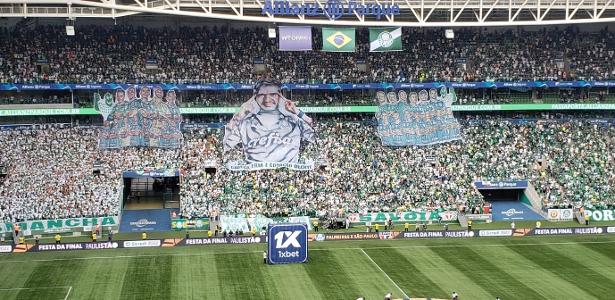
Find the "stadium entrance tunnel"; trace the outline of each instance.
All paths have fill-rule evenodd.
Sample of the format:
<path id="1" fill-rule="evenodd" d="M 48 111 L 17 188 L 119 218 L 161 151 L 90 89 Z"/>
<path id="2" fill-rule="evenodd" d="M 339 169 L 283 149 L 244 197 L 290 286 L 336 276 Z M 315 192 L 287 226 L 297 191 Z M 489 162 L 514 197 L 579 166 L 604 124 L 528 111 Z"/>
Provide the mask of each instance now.
<path id="1" fill-rule="evenodd" d="M 180 188 L 178 172 L 163 170 L 165 171 L 157 171 L 141 172 L 127 171 L 123 173 L 123 187 L 122 206 L 123 210 L 160 209 L 178 209 L 180 204 L 179 197 Z"/>
<path id="2" fill-rule="evenodd" d="M 523 194 L 523 190 L 514 190 L 510 189 L 508 190 L 491 189 L 487 190 L 478 190 L 482 195 L 486 201 L 491 203 L 499 201 L 521 201 L 521 195 Z"/>
<path id="3" fill-rule="evenodd" d="M 120 222 L 120 232 L 166 231 L 171 230 L 171 222 L 172 216 L 177 215 L 180 207 L 179 196 L 180 189 L 179 178 L 179 172 L 175 170 L 150 170 L 139 171 L 124 171 L 123 176 L 122 211 Z"/>
<path id="4" fill-rule="evenodd" d="M 546 219 L 542 214 L 538 205 L 534 204 L 536 199 L 532 199 L 533 193 L 533 187 L 525 180 L 511 180 L 507 181 L 479 181 L 475 182 L 475 186 L 483 196 L 486 202 L 492 205 L 491 209 L 492 213 L 493 221 L 540 220 Z"/>

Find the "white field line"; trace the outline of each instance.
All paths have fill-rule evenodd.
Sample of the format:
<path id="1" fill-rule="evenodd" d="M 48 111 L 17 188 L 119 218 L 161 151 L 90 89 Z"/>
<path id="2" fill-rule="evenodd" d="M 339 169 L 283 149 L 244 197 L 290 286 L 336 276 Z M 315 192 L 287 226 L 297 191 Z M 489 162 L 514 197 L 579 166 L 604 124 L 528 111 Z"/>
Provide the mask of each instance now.
<path id="1" fill-rule="evenodd" d="M 67 300 L 72 290 L 72 286 L 70 286 L 68 291 L 65 297 L 64 296 L 64 300 Z"/>
<path id="2" fill-rule="evenodd" d="M 527 243 L 505 244 L 499 244 L 459 245 L 455 244 L 447 245 L 420 245 L 398 246 L 359 247 L 318 248 L 311 247 L 308 251 L 327 251 L 373 249 L 401 249 L 424 248 L 455 248 L 466 247 L 470 248 L 475 247 L 496 247 L 537 246 L 560 245 L 594 244 L 613 244 L 615 241 L 587 241 L 585 242 L 562 242 L 540 243 Z M 14 260 L 0 260 L 0 264 L 5 263 L 17 263 L 40 262 L 66 261 L 75 260 L 115 259 L 126 258 L 155 257 L 173 256 L 182 257 L 192 257 L 205 256 L 215 254 L 239 254 L 262 253 L 262 249 L 258 251 L 242 251 L 220 252 L 193 253 L 157 254 L 126 255 L 108 256 L 84 257 L 78 257 L 51 259 Z M 78 251 L 79 252 L 88 252 L 88 250 Z M 66 251 L 57 251 L 61 253 Z"/>
<path id="3" fill-rule="evenodd" d="M 37 287 L 23 288 L 25 287 L 17 288 L 0 288 L 0 291 L 5 291 L 18 290 L 37 289 L 47 289 L 72 288 L 71 286 L 53 286 L 51 287 Z"/>
<path id="4" fill-rule="evenodd" d="M 371 257 L 362 249 L 359 250 L 377 267 L 396 288 L 402 293 L 404 297 L 408 298 L 408 297 L 405 293 L 389 276 Z"/>
<path id="5" fill-rule="evenodd" d="M 24 290 L 29 290 L 48 289 L 64 289 L 68 288 L 68 291 L 66 295 L 63 299 L 63 300 L 67 300 L 72 290 L 72 286 L 55 286 L 51 287 L 36 287 L 24 288 L 25 287 L 18 288 L 0 288 L 0 291 L 5 291 Z"/>

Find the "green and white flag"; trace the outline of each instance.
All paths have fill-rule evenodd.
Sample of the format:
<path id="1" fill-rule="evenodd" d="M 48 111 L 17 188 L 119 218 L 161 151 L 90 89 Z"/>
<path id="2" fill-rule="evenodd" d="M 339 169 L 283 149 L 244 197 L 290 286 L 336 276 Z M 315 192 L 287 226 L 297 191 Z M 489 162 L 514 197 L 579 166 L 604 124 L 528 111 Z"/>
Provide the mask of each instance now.
<path id="1" fill-rule="evenodd" d="M 355 28 L 322 28 L 323 44 L 322 50 L 332 52 L 355 52 Z"/>
<path id="2" fill-rule="evenodd" d="M 370 34 L 370 52 L 402 51 L 402 30 L 400 26 L 396 28 L 369 28 Z"/>

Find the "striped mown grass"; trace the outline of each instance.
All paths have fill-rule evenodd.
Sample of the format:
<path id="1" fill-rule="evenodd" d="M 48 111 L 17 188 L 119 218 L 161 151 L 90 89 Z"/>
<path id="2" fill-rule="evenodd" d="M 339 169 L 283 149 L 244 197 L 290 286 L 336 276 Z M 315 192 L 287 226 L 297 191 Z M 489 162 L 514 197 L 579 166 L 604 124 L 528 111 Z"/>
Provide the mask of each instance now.
<path id="1" fill-rule="evenodd" d="M 0 255 L 0 299 L 245 299 L 355 299 L 360 296 L 370 299 L 381 299 L 385 293 L 392 292 L 395 298 L 433 298 L 448 299 L 453 291 L 459 292 L 461 299 L 495 299 L 496 295 L 503 299 L 610 299 L 615 293 L 615 235 L 592 236 L 497 238 L 363 241 L 343 242 L 315 242 L 310 244 L 310 258 L 307 264 L 264 266 L 261 254 L 266 245 L 226 245 L 183 247 L 159 249 L 129 249 Z"/>

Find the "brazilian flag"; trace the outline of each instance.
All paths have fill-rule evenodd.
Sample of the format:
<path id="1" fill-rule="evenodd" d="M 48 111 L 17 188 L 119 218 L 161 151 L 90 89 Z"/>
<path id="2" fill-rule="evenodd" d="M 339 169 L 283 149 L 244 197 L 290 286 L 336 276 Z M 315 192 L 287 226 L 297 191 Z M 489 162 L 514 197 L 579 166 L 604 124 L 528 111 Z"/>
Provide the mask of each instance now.
<path id="1" fill-rule="evenodd" d="M 355 52 L 355 28 L 322 28 L 323 45 L 322 50 L 329 52 Z"/>

